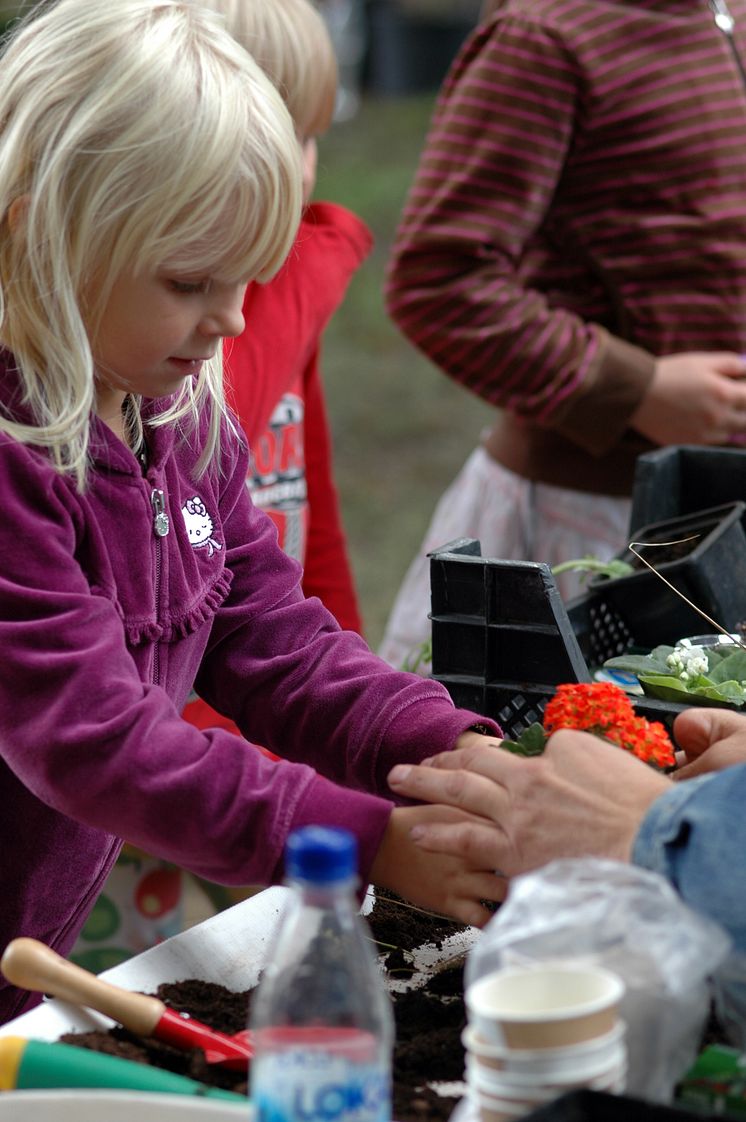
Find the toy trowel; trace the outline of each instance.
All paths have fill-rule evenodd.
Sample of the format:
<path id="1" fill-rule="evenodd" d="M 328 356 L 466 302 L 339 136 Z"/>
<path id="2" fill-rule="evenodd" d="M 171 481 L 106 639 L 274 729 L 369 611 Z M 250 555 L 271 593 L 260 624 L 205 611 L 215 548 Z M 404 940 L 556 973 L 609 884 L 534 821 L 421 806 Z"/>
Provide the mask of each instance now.
<path id="1" fill-rule="evenodd" d="M 73 964 L 42 943 L 22 936 L 8 943 L 0 962 L 0 970 L 8 982 L 19 987 L 47 994 L 79 1006 L 85 1006 L 104 1014 L 135 1034 L 156 1039 L 181 1049 L 201 1048 L 208 1063 L 244 1071 L 253 1054 L 250 1035 L 247 1030 L 232 1035 L 216 1031 L 189 1016 L 170 1009 L 158 998 L 120 988 Z"/>

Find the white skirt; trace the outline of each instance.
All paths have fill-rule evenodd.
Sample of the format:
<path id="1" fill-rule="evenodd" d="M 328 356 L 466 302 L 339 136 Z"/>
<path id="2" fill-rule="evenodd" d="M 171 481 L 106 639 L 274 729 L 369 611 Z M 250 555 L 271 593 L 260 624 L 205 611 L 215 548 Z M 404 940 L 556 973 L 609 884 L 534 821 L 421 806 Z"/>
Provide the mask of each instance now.
<path id="1" fill-rule="evenodd" d="M 479 539 L 484 558 L 539 561 L 552 565 L 590 555 L 606 561 L 627 546 L 631 499 L 576 491 L 529 481 L 500 466 L 481 446 L 472 453 L 458 475 L 440 499 L 419 552 L 409 568 L 395 600 L 378 654 L 396 668 L 415 665 L 418 651 L 430 638 L 430 579 L 428 554 L 459 538 Z M 583 592 L 583 574 L 569 572 L 556 578 L 560 593 L 566 601 Z M 423 674 L 429 673 L 429 663 L 421 663 L 415 668 Z"/>

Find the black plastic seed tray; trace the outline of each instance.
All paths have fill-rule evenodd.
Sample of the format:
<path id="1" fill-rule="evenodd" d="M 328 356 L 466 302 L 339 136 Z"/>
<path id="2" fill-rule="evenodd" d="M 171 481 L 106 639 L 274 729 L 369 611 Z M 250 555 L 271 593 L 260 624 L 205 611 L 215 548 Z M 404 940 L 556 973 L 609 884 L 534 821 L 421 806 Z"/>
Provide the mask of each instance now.
<path id="1" fill-rule="evenodd" d="M 744 530 L 746 502 L 733 502 L 640 527 L 635 536 L 640 543 L 636 550 L 656 571 L 652 571 L 628 550 L 618 554 L 618 558 L 632 564 L 636 571 L 613 580 L 594 578 L 589 584 L 589 592 L 600 594 L 634 635 L 636 644 L 646 649 L 662 644 L 674 645 L 680 638 L 713 630 L 691 605 L 698 608 L 727 631 L 737 631 L 746 621 L 746 534 Z"/>
<path id="2" fill-rule="evenodd" d="M 533 722 L 541 720 L 545 704 L 560 683 L 591 681 L 591 669 L 597 669 L 605 660 L 634 646 L 634 638 L 609 604 L 599 595 L 585 597 L 566 608 L 549 567 L 542 563 L 486 559 L 481 556 L 479 541 L 460 538 L 430 555 L 431 574 L 432 676 L 447 687 L 455 703 L 496 719 L 507 735 L 516 736 Z M 632 699 L 637 711 L 648 719 L 661 721 L 669 727 L 683 706 L 649 698 Z"/>
<path id="3" fill-rule="evenodd" d="M 710 507 L 746 500 L 746 450 L 684 445 L 676 445 L 656 450 L 638 457 L 636 464 L 630 523 L 631 535 L 633 540 L 639 527 L 649 524 L 694 513 Z"/>
<path id="4" fill-rule="evenodd" d="M 588 680 L 588 671 L 551 572 L 546 565 L 528 562 L 485 560 L 479 555 L 479 543 L 461 540 L 431 558 L 431 614 L 433 633 L 433 670 L 436 675 L 447 668 L 457 666 L 461 673 L 482 678 L 487 682 L 513 679 L 553 685 L 569 680 Z"/>

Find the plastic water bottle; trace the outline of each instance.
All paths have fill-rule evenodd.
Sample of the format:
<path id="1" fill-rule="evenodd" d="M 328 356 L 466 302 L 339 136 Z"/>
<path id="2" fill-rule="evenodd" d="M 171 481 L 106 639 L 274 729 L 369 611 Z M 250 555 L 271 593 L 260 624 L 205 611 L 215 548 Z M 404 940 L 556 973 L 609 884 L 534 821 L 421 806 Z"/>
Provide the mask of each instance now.
<path id="1" fill-rule="evenodd" d="M 393 1042 L 393 1008 L 354 892 L 357 884 L 357 842 L 351 833 L 338 829 L 309 826 L 290 835 L 286 850 L 286 878 L 295 895 L 281 928 L 276 950 L 264 973 L 252 1003 L 251 1020 L 255 1051 L 250 1070 L 252 1098 L 258 1122 L 391 1122 L 391 1058 Z"/>

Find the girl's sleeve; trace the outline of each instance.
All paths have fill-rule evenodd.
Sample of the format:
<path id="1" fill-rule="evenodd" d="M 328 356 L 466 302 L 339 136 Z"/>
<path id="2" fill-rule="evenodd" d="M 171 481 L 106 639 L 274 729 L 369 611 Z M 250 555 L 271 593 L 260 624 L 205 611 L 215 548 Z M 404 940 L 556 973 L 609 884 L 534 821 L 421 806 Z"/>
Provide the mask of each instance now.
<path id="1" fill-rule="evenodd" d="M 316 601 L 302 600 L 295 567 L 277 547 L 270 521 L 251 507 L 240 470 L 233 473 L 229 484 L 235 593 L 215 622 L 216 641 L 208 669 L 237 695 L 244 730 L 268 731 L 264 742 L 288 747 L 298 763 L 271 761 L 225 730 L 200 731 L 185 722 L 164 690 L 134 660 L 148 655 L 129 650 L 110 572 L 84 570 L 76 557 L 83 542 L 104 532 L 83 515 L 85 502 L 51 470 L 28 469 L 34 454 L 9 440 L 0 445 L 0 556 L 0 648 L 4 653 L 0 684 L 0 756 L 20 784 L 48 808 L 96 830 L 118 836 L 209 879 L 227 883 L 270 883 L 281 875 L 283 845 L 289 830 L 314 820 L 349 827 L 359 838 L 365 871 L 373 858 L 392 806 L 384 796 L 386 761 L 394 755 L 426 755 L 426 743 L 451 745 L 460 730 L 471 722 L 432 687 L 375 689 L 376 661 L 350 633 L 341 633 Z M 306 765 L 331 760 L 329 781 Z M 87 554 L 105 557 L 107 542 Z M 107 534 L 127 533 L 112 520 Z M 402 710 L 409 710 L 414 720 L 402 723 Z M 389 711 L 382 721 L 377 702 Z M 16 790 L 8 776 L 4 790 Z"/>
<path id="2" fill-rule="evenodd" d="M 219 711 L 230 715 L 247 738 L 254 740 L 287 759 L 303 760 L 333 780 L 353 789 L 388 793 L 387 774 L 395 761 L 421 759 L 433 753 L 437 742 L 447 751 L 466 728 L 483 721 L 479 715 L 455 708 L 445 688 L 437 682 L 395 670 L 371 652 L 359 635 L 343 630 L 317 599 L 305 599 L 300 588 L 301 567 L 279 550 L 271 520 L 253 506 L 237 471 L 227 481 L 221 514 L 227 564 L 232 574 L 231 591 L 215 616 L 208 648 L 195 683 L 198 692 Z"/>
<path id="3" fill-rule="evenodd" d="M 307 596 L 317 596 L 337 620 L 341 627 L 362 634 L 363 628 L 339 505 L 339 499 L 333 475 L 333 454 L 317 350 L 308 365 L 305 376 L 305 436 L 306 466 L 310 520 L 302 589 Z"/>

